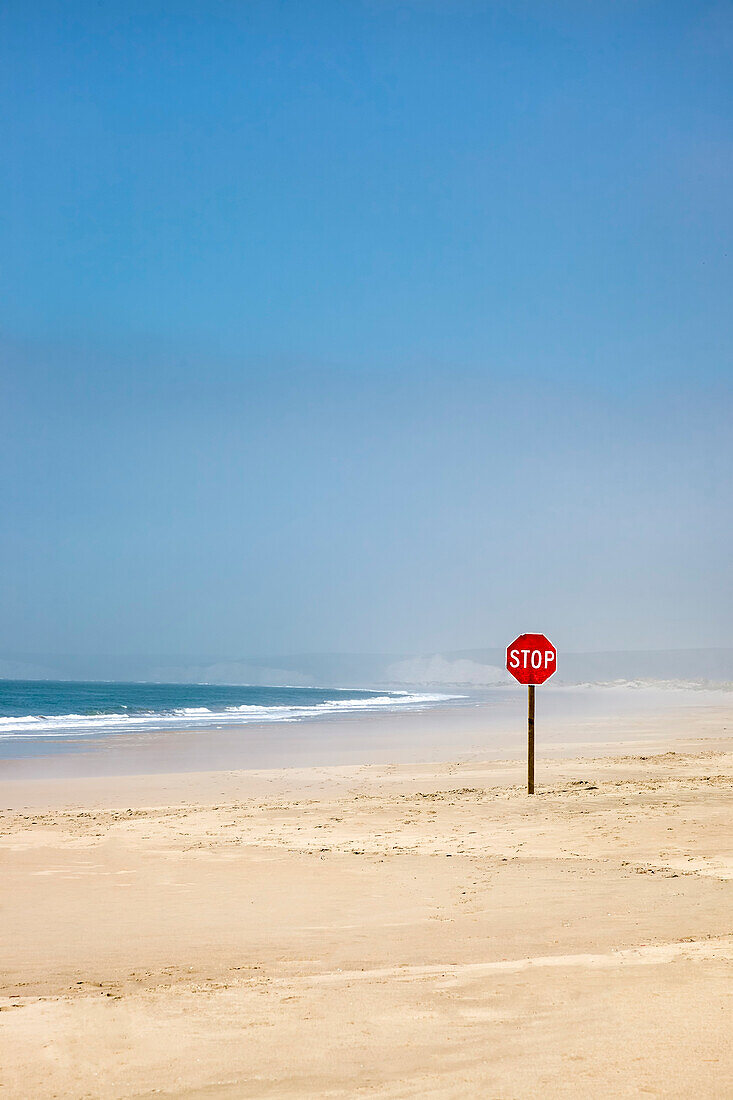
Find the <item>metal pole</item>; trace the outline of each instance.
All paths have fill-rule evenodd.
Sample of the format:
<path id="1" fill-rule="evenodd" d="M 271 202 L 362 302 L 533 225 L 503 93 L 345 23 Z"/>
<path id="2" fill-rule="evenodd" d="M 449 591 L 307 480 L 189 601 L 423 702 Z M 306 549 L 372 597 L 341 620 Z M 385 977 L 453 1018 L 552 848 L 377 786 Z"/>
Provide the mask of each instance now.
<path id="1" fill-rule="evenodd" d="M 534 768 L 535 746 L 534 724 L 535 716 L 535 685 L 528 685 L 528 775 L 527 788 L 528 794 L 534 794 Z"/>

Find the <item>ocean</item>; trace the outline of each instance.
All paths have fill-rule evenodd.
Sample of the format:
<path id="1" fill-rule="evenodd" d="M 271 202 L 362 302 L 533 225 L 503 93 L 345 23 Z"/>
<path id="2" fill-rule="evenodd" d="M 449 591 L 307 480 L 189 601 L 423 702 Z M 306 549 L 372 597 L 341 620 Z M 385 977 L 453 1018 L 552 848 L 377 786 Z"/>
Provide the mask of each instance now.
<path id="1" fill-rule="evenodd" d="M 80 739 L 98 739 L 133 733 L 172 730 L 186 731 L 275 722 L 300 722 L 311 718 L 359 712 L 419 710 L 457 697 L 447 694 L 351 689 L 138 683 L 0 680 L 0 758 L 34 755 L 78 745 Z"/>

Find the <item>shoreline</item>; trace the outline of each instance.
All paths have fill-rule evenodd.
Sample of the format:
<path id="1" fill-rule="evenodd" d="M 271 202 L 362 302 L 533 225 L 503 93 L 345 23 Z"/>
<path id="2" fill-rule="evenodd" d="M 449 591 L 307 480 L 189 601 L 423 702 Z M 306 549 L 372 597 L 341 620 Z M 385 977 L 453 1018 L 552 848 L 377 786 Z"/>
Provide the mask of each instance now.
<path id="1" fill-rule="evenodd" d="M 488 698 L 478 693 L 424 708 L 310 717 L 297 721 L 272 721 L 196 729 L 154 730 L 60 739 L 33 746 L 33 751 L 23 754 L 21 744 L 13 755 L 0 756 L 0 783 L 18 780 L 198 772 L 434 762 L 475 757 L 495 760 L 520 756 L 526 747 L 526 697 L 523 689 L 508 688 Z M 575 747 L 619 744 L 620 740 L 655 743 L 660 739 L 716 737 L 733 728 L 733 696 L 720 690 L 575 686 L 538 690 L 536 712 L 537 758 L 575 751 Z"/>

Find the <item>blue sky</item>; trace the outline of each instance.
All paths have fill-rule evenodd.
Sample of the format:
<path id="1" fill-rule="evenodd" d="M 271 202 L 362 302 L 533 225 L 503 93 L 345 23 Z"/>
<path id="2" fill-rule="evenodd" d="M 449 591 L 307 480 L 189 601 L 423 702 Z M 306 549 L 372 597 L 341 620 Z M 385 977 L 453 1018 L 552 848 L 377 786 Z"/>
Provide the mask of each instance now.
<path id="1" fill-rule="evenodd" d="M 0 646 L 8 652 L 282 654 L 292 652 L 427 651 L 499 644 L 518 631 L 542 629 L 569 650 L 733 644 L 730 565 L 731 221 L 733 5 L 698 3 L 495 3 L 462 2 L 209 3 L 6 4 L 0 19 L 2 122 L 0 313 L 3 603 Z"/>

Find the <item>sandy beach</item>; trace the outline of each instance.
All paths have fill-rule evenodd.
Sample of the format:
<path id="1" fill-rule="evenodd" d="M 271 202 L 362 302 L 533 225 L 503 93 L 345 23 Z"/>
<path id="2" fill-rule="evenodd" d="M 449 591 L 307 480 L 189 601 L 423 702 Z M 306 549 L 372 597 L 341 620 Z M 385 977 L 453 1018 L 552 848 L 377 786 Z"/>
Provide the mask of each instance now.
<path id="1" fill-rule="evenodd" d="M 0 783 L 2 875 L 0 1073 L 3 1097 L 339 1097 L 730 1096 L 733 1088 L 731 1044 L 733 749 L 726 707 L 686 714 L 687 737 L 667 737 L 661 725 L 647 741 L 554 748 L 538 758 L 538 794 L 524 794 L 524 761 L 468 758 L 453 762 L 4 779 Z"/>

